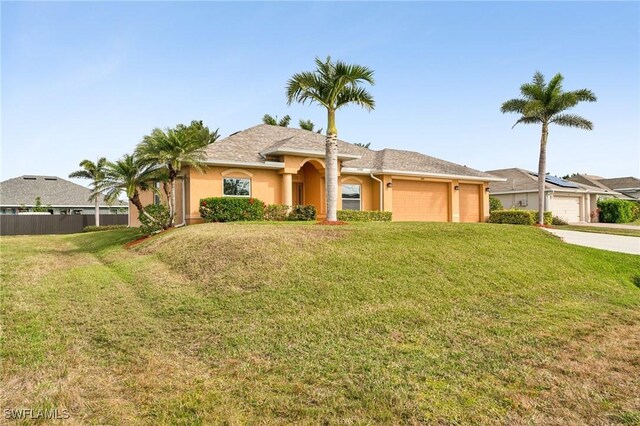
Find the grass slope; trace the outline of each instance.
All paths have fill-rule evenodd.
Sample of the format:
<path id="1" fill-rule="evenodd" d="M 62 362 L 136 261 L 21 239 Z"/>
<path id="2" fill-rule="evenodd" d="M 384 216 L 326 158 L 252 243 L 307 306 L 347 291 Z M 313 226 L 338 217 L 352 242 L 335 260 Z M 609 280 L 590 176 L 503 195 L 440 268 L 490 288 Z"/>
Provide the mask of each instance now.
<path id="1" fill-rule="evenodd" d="M 563 244 L 540 229 L 504 225 L 380 223 L 330 227 L 288 224 L 213 224 L 192 226 L 155 237 L 129 250 L 121 245 L 135 237 L 135 231 L 123 230 L 66 236 L 2 237 L 2 339 L 3 379 L 2 407 L 67 408 L 78 423 L 125 424 L 296 423 L 535 423 L 539 424 L 614 423 L 634 424 L 640 421 L 640 275 L 640 257 Z"/>

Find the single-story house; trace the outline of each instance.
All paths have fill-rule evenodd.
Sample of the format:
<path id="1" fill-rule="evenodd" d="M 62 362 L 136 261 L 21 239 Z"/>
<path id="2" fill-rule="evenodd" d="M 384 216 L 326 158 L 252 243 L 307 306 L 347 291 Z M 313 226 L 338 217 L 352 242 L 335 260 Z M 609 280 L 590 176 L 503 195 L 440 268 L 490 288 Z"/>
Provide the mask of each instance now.
<path id="1" fill-rule="evenodd" d="M 36 200 L 39 198 L 42 207 L 47 209 L 50 214 L 59 215 L 72 214 L 95 215 L 95 203 L 89 200 L 91 193 L 90 189 L 61 178 L 53 176 L 25 175 L 0 182 L 0 214 L 15 214 L 33 211 L 36 206 Z M 101 195 L 99 205 L 100 214 L 127 214 L 129 208 L 126 202 L 120 201 L 110 204 L 105 201 Z"/>
<path id="2" fill-rule="evenodd" d="M 640 179 L 633 177 L 605 178 L 589 175 L 581 175 L 580 174 L 571 177 L 567 180 L 608 189 L 615 191 L 624 195 L 623 199 L 635 201 L 640 201 Z"/>
<path id="3" fill-rule="evenodd" d="M 325 137 L 315 132 L 262 124 L 233 134 L 206 147 L 206 168 L 204 173 L 187 167 L 182 170 L 182 182 L 176 186 L 176 222 L 189 224 L 201 222 L 199 211 L 199 200 L 208 197 L 254 197 L 268 204 L 299 205 L 315 205 L 320 219 L 326 216 L 325 189 Z M 394 149 L 372 150 L 339 140 L 338 145 L 339 175 L 338 209 L 391 211 L 394 221 L 482 222 L 489 216 L 488 182 L 503 180 L 487 173 L 415 152 Z M 140 195 L 143 205 L 152 204 L 155 197 L 149 192 Z M 133 206 L 130 210 L 130 221 L 132 225 L 139 223 L 137 210 Z"/>
<path id="4" fill-rule="evenodd" d="M 568 222 L 597 222 L 597 200 L 601 198 L 621 197 L 621 194 L 613 190 L 571 181 L 547 175 L 545 179 L 545 210 L 550 212 Z M 500 200 L 505 208 L 517 208 L 538 211 L 538 178 L 537 173 L 518 168 L 508 168 L 487 171 L 487 173 L 507 179 L 503 182 L 490 182 L 490 195 Z"/>

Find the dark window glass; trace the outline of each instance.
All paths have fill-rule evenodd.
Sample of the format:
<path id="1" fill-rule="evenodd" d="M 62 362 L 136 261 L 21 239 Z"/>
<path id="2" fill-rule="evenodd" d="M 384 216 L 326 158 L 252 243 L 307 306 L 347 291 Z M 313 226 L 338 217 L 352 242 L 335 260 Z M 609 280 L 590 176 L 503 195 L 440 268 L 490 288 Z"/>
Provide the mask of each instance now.
<path id="1" fill-rule="evenodd" d="M 224 178 L 223 184 L 224 186 L 223 194 L 226 196 L 250 196 L 250 179 L 230 178 Z"/>
<path id="2" fill-rule="evenodd" d="M 342 210 L 361 210 L 361 185 L 357 184 L 342 184 Z"/>

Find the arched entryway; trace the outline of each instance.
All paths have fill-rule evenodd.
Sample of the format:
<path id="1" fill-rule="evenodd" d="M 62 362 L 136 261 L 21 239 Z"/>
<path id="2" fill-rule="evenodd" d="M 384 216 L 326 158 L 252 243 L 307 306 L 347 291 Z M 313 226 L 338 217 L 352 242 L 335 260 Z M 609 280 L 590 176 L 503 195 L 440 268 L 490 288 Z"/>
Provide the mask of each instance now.
<path id="1" fill-rule="evenodd" d="M 294 175 L 292 185 L 293 204 L 310 205 L 315 205 L 319 217 L 326 216 L 325 207 L 325 182 L 324 177 L 325 173 L 324 162 L 319 159 L 308 159 L 303 162 L 297 174 Z"/>

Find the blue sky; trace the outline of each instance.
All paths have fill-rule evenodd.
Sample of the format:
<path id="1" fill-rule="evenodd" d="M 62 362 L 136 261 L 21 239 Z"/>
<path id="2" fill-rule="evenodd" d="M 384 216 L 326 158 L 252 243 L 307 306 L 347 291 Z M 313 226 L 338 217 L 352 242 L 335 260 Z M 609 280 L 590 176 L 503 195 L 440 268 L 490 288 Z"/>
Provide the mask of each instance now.
<path id="1" fill-rule="evenodd" d="M 132 150 L 137 142 L 154 127 L 166 127 L 200 118 L 224 135 L 258 124 L 264 113 L 313 120 L 318 127 L 326 127 L 324 111 L 317 106 L 286 106 L 284 87 L 292 73 L 312 69 L 314 56 L 330 56 L 374 68 L 377 84 L 371 89 L 378 106 L 370 113 L 353 106 L 338 113 L 339 138 L 352 142 L 370 142 L 373 149 L 389 147 L 413 150 L 483 170 L 516 166 L 536 170 L 540 128 L 528 125 L 510 129 L 517 117 L 499 113 L 501 102 L 519 95 L 518 88 L 539 70 L 549 77 L 559 71 L 565 76 L 565 89 L 589 88 L 598 95 L 598 103 L 581 105 L 574 110 L 595 122 L 594 132 L 553 127 L 550 132 L 547 169 L 553 174 L 584 172 L 605 176 L 640 175 L 640 2 L 613 3 L 575 2 L 561 3 L 433 3 L 399 2 L 309 3 L 276 2 L 254 3 L 128 3 L 1 3 L 2 45 L 2 126 L 1 179 L 27 174 L 69 175 L 83 158 L 116 158 Z"/>

